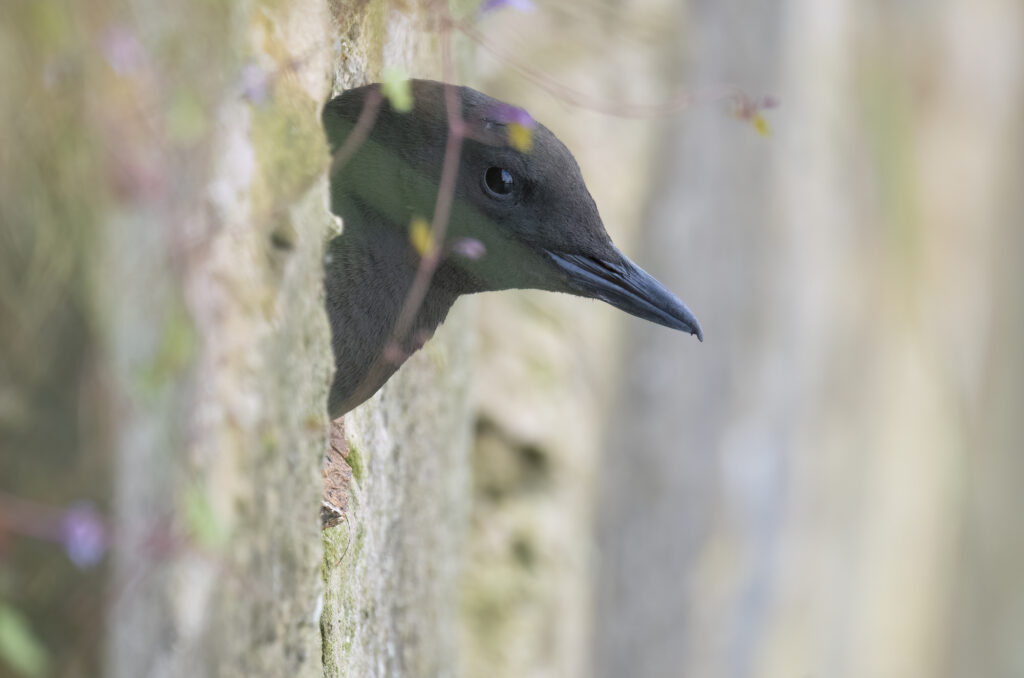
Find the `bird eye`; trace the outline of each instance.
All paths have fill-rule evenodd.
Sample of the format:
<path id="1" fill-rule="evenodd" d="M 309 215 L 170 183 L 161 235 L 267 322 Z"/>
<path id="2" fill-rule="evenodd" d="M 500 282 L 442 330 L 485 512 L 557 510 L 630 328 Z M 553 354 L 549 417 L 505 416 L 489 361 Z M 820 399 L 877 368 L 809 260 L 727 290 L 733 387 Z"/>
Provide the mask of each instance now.
<path id="1" fill-rule="evenodd" d="M 488 194 L 495 198 L 502 199 L 508 198 L 513 192 L 515 185 L 515 180 L 513 174 L 509 171 L 503 168 L 497 167 L 490 167 L 485 172 L 483 179 L 483 184 Z"/>

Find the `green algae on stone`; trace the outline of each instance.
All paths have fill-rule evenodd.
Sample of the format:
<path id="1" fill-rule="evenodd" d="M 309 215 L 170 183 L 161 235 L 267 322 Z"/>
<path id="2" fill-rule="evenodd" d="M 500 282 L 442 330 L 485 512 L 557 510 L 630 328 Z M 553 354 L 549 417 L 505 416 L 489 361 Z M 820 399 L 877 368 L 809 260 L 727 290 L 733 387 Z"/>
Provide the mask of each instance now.
<path id="1" fill-rule="evenodd" d="M 254 107 L 251 134 L 259 169 L 259 173 L 253 192 L 254 211 L 258 214 L 268 214 L 277 207 L 272 196 L 280 203 L 290 204 L 313 184 L 323 171 L 328 155 L 322 129 L 319 122 L 318 105 L 295 81 L 285 76 L 275 79 L 273 99 L 268 105 Z"/>
<path id="2" fill-rule="evenodd" d="M 170 302 L 165 312 L 159 342 L 153 356 L 139 371 L 138 385 L 145 394 L 154 395 L 167 382 L 178 378 L 189 365 L 196 350 L 196 329 L 182 299 L 177 299 Z"/>
<path id="3" fill-rule="evenodd" d="M 349 441 L 349 452 L 346 461 L 352 472 L 352 477 L 354 481 L 358 483 L 362 481 L 364 470 L 364 461 L 362 455 L 357 447 Z"/>

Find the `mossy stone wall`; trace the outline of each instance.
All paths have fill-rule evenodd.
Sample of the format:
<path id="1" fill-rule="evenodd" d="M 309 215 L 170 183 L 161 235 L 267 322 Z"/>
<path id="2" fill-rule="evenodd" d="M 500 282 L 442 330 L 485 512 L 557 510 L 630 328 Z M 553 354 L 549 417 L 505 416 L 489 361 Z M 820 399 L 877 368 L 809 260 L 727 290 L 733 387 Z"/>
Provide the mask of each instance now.
<path id="1" fill-rule="evenodd" d="M 5 7 L 0 27 L 0 69 L 8 94 L 0 104 L 0 190 L 3 309 L 0 433 L 4 453 L 2 490 L 57 505 L 91 497 L 110 520 L 111 548 L 101 569 L 81 573 L 29 553 L 15 565 L 66 585 L 29 592 L 0 590 L 47 639 L 52 675 L 173 676 L 270 676 L 371 675 L 381 666 L 402 668 L 408 675 L 440 675 L 453 663 L 453 643 L 436 631 L 450 614 L 470 426 L 466 389 L 471 306 L 459 306 L 438 338 L 398 374 L 382 395 L 350 416 L 349 432 L 363 463 L 353 478 L 351 510 L 341 528 L 320 532 L 321 463 L 328 441 L 326 398 L 332 367 L 321 283 L 323 246 L 340 228 L 326 208 L 327 151 L 318 111 L 333 92 L 378 79 L 385 63 L 417 76 L 440 78 L 438 39 L 423 4 L 307 0 L 139 2 L 42 0 Z M 76 595 L 91 622 L 49 623 L 63 612 L 67 590 Z"/>

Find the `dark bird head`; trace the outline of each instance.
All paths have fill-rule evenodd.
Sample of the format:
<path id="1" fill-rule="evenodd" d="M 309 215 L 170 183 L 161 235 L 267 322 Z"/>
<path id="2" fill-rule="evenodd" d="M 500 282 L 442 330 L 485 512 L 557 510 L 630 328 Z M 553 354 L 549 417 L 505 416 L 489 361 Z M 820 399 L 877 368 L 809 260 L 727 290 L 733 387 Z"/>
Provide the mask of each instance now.
<path id="1" fill-rule="evenodd" d="M 325 286 L 336 368 L 329 404 L 330 415 L 339 416 L 372 395 L 443 320 L 455 298 L 466 293 L 517 288 L 535 288 L 600 299 L 641 318 L 702 337 L 698 322 L 684 304 L 660 283 L 629 260 L 612 244 L 571 152 L 546 128 L 529 120 L 529 149 L 523 143 L 524 124 L 514 118 L 525 113 L 471 89 L 418 80 L 411 82 L 413 110 L 397 112 L 381 95 L 379 84 L 352 89 L 328 102 L 322 115 L 333 157 L 330 180 L 332 211 L 342 217 L 345 231 L 329 245 L 325 268 Z M 405 327 L 401 321 L 424 253 L 439 253 L 437 267 L 412 319 Z M 463 134 L 456 172 L 446 185 L 441 181 L 451 120 L 447 100 L 452 99 Z M 444 243 L 422 242 L 439 201 L 451 200 Z M 417 249 L 416 223 L 421 224 Z"/>
<path id="2" fill-rule="evenodd" d="M 455 294 L 518 288 L 535 288 L 599 299 L 636 316 L 703 338 L 697 319 L 673 293 L 627 258 L 611 242 L 572 153 L 544 125 L 533 124 L 531 148 L 519 151 L 511 141 L 514 108 L 467 87 L 453 87 L 465 129 L 446 242 L 454 243 L 468 239 L 482 243 L 482 256 L 446 256 L 437 284 L 453 285 Z M 444 83 L 416 80 L 412 82 L 413 110 L 402 114 L 383 101 L 367 138 L 332 178 L 332 210 L 344 218 L 346 231 L 365 227 L 370 219 L 351 219 L 349 215 L 376 214 L 384 219 L 372 221 L 374 228 L 385 222 L 407 233 L 413 219 L 431 220 L 438 197 L 449 124 Z M 372 85 L 347 91 L 327 104 L 322 117 L 333 152 L 340 150 L 363 111 L 367 96 L 380 86 Z"/>

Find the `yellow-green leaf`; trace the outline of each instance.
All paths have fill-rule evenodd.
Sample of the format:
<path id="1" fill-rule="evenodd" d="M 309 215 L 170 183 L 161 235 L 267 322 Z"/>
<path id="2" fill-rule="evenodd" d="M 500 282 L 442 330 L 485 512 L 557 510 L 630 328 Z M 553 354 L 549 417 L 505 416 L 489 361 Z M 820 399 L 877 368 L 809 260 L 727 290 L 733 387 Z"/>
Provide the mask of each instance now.
<path id="1" fill-rule="evenodd" d="M 528 153 L 532 150 L 533 140 L 533 128 L 514 122 L 507 125 L 510 146 L 523 153 Z"/>
<path id="2" fill-rule="evenodd" d="M 409 78 L 401 69 L 390 67 L 384 70 L 382 74 L 381 92 L 389 101 L 392 108 L 396 111 L 404 113 L 411 111 L 413 107 L 413 98 Z"/>
<path id="3" fill-rule="evenodd" d="M 760 114 L 756 114 L 751 117 L 751 123 L 757 133 L 763 136 L 770 136 L 771 130 L 767 120 Z"/>
<path id="4" fill-rule="evenodd" d="M 181 90 L 171 100 L 166 112 L 166 122 L 169 136 L 176 141 L 185 144 L 191 144 L 200 140 L 208 129 L 208 118 L 199 99 L 193 92 L 186 90 Z"/>
<path id="5" fill-rule="evenodd" d="M 425 257 L 432 253 L 434 249 L 433 235 L 430 224 L 426 220 L 421 217 L 417 217 L 412 220 L 410 226 L 409 235 L 410 241 L 414 248 L 421 257 Z"/>
<path id="6" fill-rule="evenodd" d="M 198 483 L 191 483 L 186 487 L 182 500 L 183 519 L 187 530 L 199 545 L 212 549 L 221 548 L 228 540 L 228 531 L 218 518 L 209 502 L 203 487 Z"/>
<path id="7" fill-rule="evenodd" d="M 42 676 L 50 662 L 46 649 L 38 639 L 32 630 L 28 619 L 18 610 L 0 601 L 0 662 L 5 663 L 18 673 L 29 676 Z"/>

